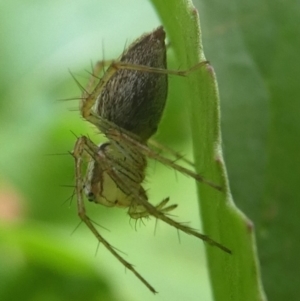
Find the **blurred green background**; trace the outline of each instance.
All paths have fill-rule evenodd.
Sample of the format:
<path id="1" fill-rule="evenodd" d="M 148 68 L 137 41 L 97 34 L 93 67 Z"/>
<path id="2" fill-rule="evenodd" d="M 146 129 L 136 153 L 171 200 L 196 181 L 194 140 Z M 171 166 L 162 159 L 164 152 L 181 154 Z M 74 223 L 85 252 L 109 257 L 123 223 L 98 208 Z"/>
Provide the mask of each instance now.
<path id="1" fill-rule="evenodd" d="M 117 58 L 126 44 L 161 24 L 149 1 L 116 1 L 85 0 L 81 1 L 24 1 L 2 2 L 0 11 L 1 53 L 1 102 L 0 195 L 1 209 L 0 248 L 0 300 L 153 300 L 195 300 L 201 297 L 210 301 L 210 292 L 207 277 L 202 242 L 180 234 L 180 243 L 176 230 L 158 222 L 155 235 L 155 220 L 150 221 L 145 224 L 130 222 L 125 210 L 106 208 L 92 204 L 87 204 L 89 215 L 108 231 L 100 228 L 102 235 L 113 245 L 125 253 L 125 259 L 134 264 L 139 272 L 160 292 L 155 297 L 102 246 L 97 251 L 97 241 L 85 226 L 81 225 L 72 233 L 79 224 L 75 199 L 71 203 L 72 188 L 60 185 L 74 185 L 74 159 L 66 153 L 72 150 L 76 139 L 72 131 L 77 135 L 89 133 L 95 141 L 100 142 L 102 138 L 93 127 L 79 117 L 78 101 L 62 101 L 58 100 L 80 96 L 80 91 L 68 71 L 72 72 L 82 84 L 86 84 L 91 63 L 103 58 L 102 48 L 106 58 Z M 150 199 L 155 204 L 167 196 L 180 205 L 175 213 L 180 221 L 189 221 L 193 227 L 199 228 L 195 186 L 193 181 L 157 164 L 150 164 L 146 186 L 149 190 Z M 191 157 L 186 112 L 175 98 L 169 104 L 158 137 L 160 141 Z M 176 92 L 176 86 L 171 93 L 170 99 Z M 199 279 L 203 279 L 199 290 Z"/>
<path id="2" fill-rule="evenodd" d="M 159 222 L 154 236 L 155 223 L 152 219 L 145 225 L 130 223 L 125 211 L 87 204 L 89 215 L 108 230 L 100 229 L 103 236 L 116 247 L 126 253 L 125 257 L 160 293 L 154 297 L 129 271 L 125 272 L 123 267 L 101 246 L 97 249 L 97 241 L 83 224 L 73 233 L 79 222 L 75 202 L 71 202 L 72 188 L 61 186 L 74 184 L 74 170 L 72 156 L 62 154 L 72 150 L 77 135 L 89 133 L 95 141 L 101 141 L 101 136 L 78 116 L 78 101 L 57 101 L 79 96 L 80 92 L 70 75 L 68 69 L 83 83 L 87 81 L 91 63 L 103 58 L 114 58 L 120 54 L 125 44 L 161 24 L 149 1 L 130 0 L 20 1 L 0 1 L 0 236 L 0 300 L 154 300 L 211 300 L 202 242 L 181 234 L 179 243 L 176 231 Z M 299 49 L 299 4 L 295 1 L 237 1 L 195 1 L 200 14 L 205 54 L 216 70 L 220 88 L 224 150 L 233 194 L 236 202 L 256 224 L 259 251 L 264 281 L 270 300 L 294 299 L 300 294 L 299 261 L 295 260 L 299 250 L 299 200 L 300 158 Z M 168 196 L 180 206 L 175 213 L 180 221 L 189 221 L 194 228 L 200 227 L 194 182 L 156 164 L 150 164 L 146 186 L 152 203 L 156 203 Z M 183 100 L 177 98 L 176 84 L 177 78 L 171 76 L 169 102 L 156 139 L 191 157 L 188 117 Z M 169 49 L 169 65 L 174 68 L 179 67 Z"/>

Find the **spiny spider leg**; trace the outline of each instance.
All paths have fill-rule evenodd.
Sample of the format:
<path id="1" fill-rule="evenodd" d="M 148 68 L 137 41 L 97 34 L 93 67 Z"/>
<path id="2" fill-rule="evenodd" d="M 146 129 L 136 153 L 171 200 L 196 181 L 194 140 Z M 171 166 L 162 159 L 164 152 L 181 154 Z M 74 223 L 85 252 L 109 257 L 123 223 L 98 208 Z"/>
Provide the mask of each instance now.
<path id="1" fill-rule="evenodd" d="M 169 197 L 168 197 L 163 200 L 157 205 L 155 207 L 158 211 L 166 213 L 171 211 L 175 209 L 178 205 L 176 204 L 170 205 L 167 207 L 164 206 L 169 202 L 169 199 L 170 201 Z"/>
<path id="2" fill-rule="evenodd" d="M 97 125 L 109 140 L 118 147 L 118 144 L 122 143 L 122 141 L 126 141 L 127 146 L 132 145 L 131 149 L 137 149 L 141 152 L 146 156 L 153 159 L 158 161 L 167 166 L 169 166 L 174 169 L 185 175 L 190 176 L 196 180 L 196 181 L 204 183 L 213 188 L 217 190 L 222 191 L 222 187 L 206 179 L 200 175 L 184 167 L 177 164 L 172 160 L 166 158 L 150 148 L 145 144 L 138 141 L 138 137 L 127 131 L 104 119 L 99 116 L 97 116 L 91 112 L 91 116 L 95 125 Z M 128 156 L 128 153 L 124 152 L 122 153 L 126 156 Z M 119 150 L 122 151 L 122 149 Z"/>
<path id="3" fill-rule="evenodd" d="M 150 145 L 155 148 L 165 152 L 169 153 L 175 157 L 176 159 L 184 162 L 188 164 L 193 167 L 195 166 L 194 163 L 187 159 L 181 154 L 166 146 L 153 139 L 149 139 L 148 141 L 148 145 Z"/>
<path id="4" fill-rule="evenodd" d="M 94 85 L 95 87 L 95 82 L 99 80 L 99 78 L 98 77 L 101 72 L 106 64 L 106 62 L 104 61 L 98 61 L 95 66 L 94 66 L 89 80 L 87 85 L 85 89 L 87 91 L 91 91 L 93 87 Z M 82 96 L 85 97 L 85 95 Z"/>
<path id="5" fill-rule="evenodd" d="M 129 214 L 131 218 L 136 219 L 141 219 L 145 217 L 149 217 L 150 214 L 149 213 L 147 209 L 143 205 L 144 209 L 144 210 L 138 209 L 140 210 L 137 210 L 137 206 L 140 207 L 141 203 L 137 202 L 137 203 L 134 202 L 130 207 L 128 211 L 128 215 Z M 169 202 L 169 198 L 165 198 L 165 199 L 155 206 L 152 207 L 154 207 L 156 211 L 158 211 L 162 213 L 167 213 L 177 208 L 178 206 L 177 204 L 173 204 L 166 207 L 165 207 L 168 202 Z"/>
<path id="6" fill-rule="evenodd" d="M 84 137 L 80 137 L 76 142 L 74 149 L 72 154 L 75 159 L 75 164 L 76 186 L 77 202 L 78 214 L 81 220 L 83 221 L 96 237 L 100 243 L 102 243 L 112 255 L 116 258 L 129 270 L 148 287 L 149 290 L 154 293 L 157 293 L 155 289 L 150 285 L 148 281 L 139 274 L 133 266 L 133 265 L 128 262 L 121 256 L 116 251 L 99 233 L 93 224 L 90 219 L 86 214 L 83 196 L 83 182 L 81 172 L 82 174 L 82 157 L 84 152 L 86 151 L 89 153 L 92 151 L 86 142 L 89 141 L 89 145 L 93 144 L 88 138 Z"/>
<path id="7" fill-rule="evenodd" d="M 121 172 L 123 167 L 120 165 L 120 161 L 116 160 L 113 156 L 109 156 L 104 152 L 99 152 L 96 145 L 86 137 L 83 136 L 79 139 L 84 146 L 85 151 L 94 159 L 116 184 L 121 191 L 128 196 L 133 196 L 133 199 L 129 209 L 129 215 L 133 218 L 138 218 L 145 217 L 146 215 L 151 215 L 184 232 L 199 238 L 213 246 L 215 246 L 228 253 L 232 253 L 229 249 L 205 235 L 202 234 L 189 227 L 177 222 L 165 215 L 164 213 L 176 208 L 171 205 L 169 210 L 164 210 L 169 207 L 159 210 L 160 208 L 165 206 L 168 200 L 164 200 L 159 204 L 156 207 L 148 202 L 145 192 L 140 184 L 136 183 L 137 185 L 133 186 L 132 182 L 125 173 L 125 175 Z M 127 152 L 133 156 L 140 155 L 139 153 L 132 153 L 128 147 Z M 124 148 L 129 145 L 123 141 L 119 146 Z M 147 210 L 137 211 L 137 206 L 141 206 Z"/>
<path id="8" fill-rule="evenodd" d="M 122 173 L 122 168 L 119 161 L 114 158 L 114 156 L 109 156 L 104 152 L 99 153 L 97 150 L 97 146 L 83 136 L 86 141 L 85 143 L 88 148 L 86 150 L 94 159 L 97 163 L 102 164 L 102 167 L 110 177 L 116 184 L 121 191 L 128 196 L 134 196 L 128 212 L 132 218 L 139 218 L 144 217 L 147 215 L 151 215 L 184 232 L 197 237 L 203 240 L 211 245 L 215 246 L 228 253 L 232 253 L 229 249 L 205 235 L 202 234 L 189 227 L 175 221 L 164 214 L 164 213 L 176 208 L 171 205 L 169 210 L 164 210 L 169 207 L 159 210 L 167 204 L 168 199 L 164 200 L 159 204 L 155 206 L 148 202 L 145 192 L 140 184 L 136 183 L 137 185 L 133 186 L 132 182 L 126 174 Z M 118 144 L 119 148 L 128 148 L 124 153 L 131 154 L 133 160 L 135 155 L 141 155 L 138 153 L 133 153 L 130 147 L 126 142 L 130 142 L 131 136 L 125 141 L 123 140 Z M 137 206 L 141 206 L 147 210 L 140 211 L 136 210 Z M 180 165 L 178 170 L 182 172 L 182 168 Z M 109 137 L 111 142 L 113 141 L 112 137 Z M 187 170 L 188 172 L 193 174 L 191 171 Z M 165 161 L 167 159 L 162 157 Z M 195 174 L 196 176 L 200 177 L 199 175 Z"/>
<path id="9" fill-rule="evenodd" d="M 109 155 L 99 149 L 91 140 L 84 136 L 80 137 L 84 139 L 85 147 L 86 145 L 85 151 L 98 163 L 101 168 L 101 170 L 107 172 L 110 176 L 119 173 L 121 173 L 122 178 L 128 178 L 128 175 L 124 173 L 124 170 L 130 166 L 134 170 L 137 172 L 140 168 L 141 154 L 130 148 L 123 143 L 118 145 L 118 153 L 122 153 L 127 158 L 124 162 L 114 155 Z M 115 180 L 115 182 L 119 188 L 128 196 L 132 195 L 131 191 L 127 188 L 128 186 L 133 187 L 134 183 L 134 192 L 138 189 L 144 192 L 141 187 L 140 183 L 143 179 L 141 177 L 139 182 L 136 182 L 136 180 L 131 179 L 131 181 L 123 181 L 127 183 L 123 186 L 121 181 Z M 131 217 L 136 219 L 149 216 L 148 211 L 143 207 L 141 210 L 141 206 L 135 206 L 140 204 L 134 202 L 130 204 L 130 208 L 129 212 Z M 169 198 L 165 198 L 165 199 L 155 206 L 153 207 L 157 210 L 163 213 L 169 212 L 175 209 L 179 205 L 175 204 L 166 206 L 169 201 Z M 117 176 L 111 178 L 114 180 Z"/>
<path id="10" fill-rule="evenodd" d="M 105 67 L 111 65 L 113 61 L 114 60 L 102 60 L 96 62 L 95 66 L 92 65 L 92 72 L 87 72 L 91 75 L 87 85 L 86 86 L 85 90 L 87 91 L 91 91 L 95 85 L 96 81 L 100 80 L 99 76 L 101 72 L 105 73 Z"/>
<path id="11" fill-rule="evenodd" d="M 126 62 L 117 61 L 113 61 L 107 69 L 102 77 L 99 81 L 95 86 L 91 92 L 89 92 L 95 82 L 96 77 L 97 73 L 99 73 L 105 62 L 99 61 L 95 68 L 92 76 L 95 79 L 91 79 L 86 90 L 82 95 L 81 108 L 81 114 L 83 118 L 84 118 L 96 126 L 103 132 L 106 130 L 102 130 L 101 123 L 99 125 L 99 116 L 92 112 L 92 108 L 96 101 L 97 97 L 105 88 L 105 86 L 115 73 L 119 70 L 124 69 L 128 70 L 144 72 L 173 75 L 185 76 L 195 71 L 200 68 L 204 65 L 208 64 L 208 61 L 203 61 L 196 64 L 190 68 L 185 70 L 175 70 L 155 68 L 147 66 L 131 64 Z"/>
<path id="12" fill-rule="evenodd" d="M 159 219 L 176 228 L 190 235 L 197 237 L 213 246 L 215 246 L 224 251 L 230 254 L 232 253 L 230 249 L 215 241 L 206 235 L 204 235 L 185 225 L 177 222 L 165 215 L 164 212 L 159 210 L 149 202 L 143 193 L 139 193 L 136 189 L 132 188 L 127 178 L 120 176 L 114 169 L 110 169 L 106 171 L 122 191 L 123 191 L 128 195 L 134 195 L 134 200 L 138 205 L 142 205 L 145 208 L 149 215 L 151 215 L 158 219 Z M 129 215 L 134 218 L 137 218 L 132 215 L 129 209 Z M 166 201 L 164 200 L 162 203 Z"/>
<path id="13" fill-rule="evenodd" d="M 222 191 L 222 187 L 206 179 L 200 175 L 186 168 L 175 163 L 171 160 L 162 156 L 157 152 L 153 150 L 146 145 L 131 137 L 133 135 L 127 135 L 124 131 L 120 131 L 117 129 L 111 128 L 106 132 L 106 136 L 112 141 L 121 143 L 125 141 L 128 144 L 130 144 L 137 149 L 146 156 L 153 159 L 158 161 L 167 166 L 169 166 L 174 169 L 185 175 L 190 176 L 199 182 L 205 183 L 206 184 L 217 190 Z"/>
<path id="14" fill-rule="evenodd" d="M 112 67 L 118 70 L 118 69 L 122 69 L 138 71 L 145 72 L 161 74 L 175 75 L 182 76 L 186 76 L 191 73 L 202 67 L 204 65 L 209 64 L 209 62 L 207 61 L 203 61 L 196 64 L 190 68 L 185 70 L 178 70 L 164 69 L 146 66 L 127 63 L 128 62 L 113 61 L 111 65 L 111 67 Z"/>
<path id="15" fill-rule="evenodd" d="M 131 133 L 121 128 L 109 121 L 102 118 L 94 113 L 91 109 L 95 101 L 92 97 L 96 88 L 92 93 L 88 95 L 84 92 L 85 96 L 83 99 L 81 111 L 82 111 L 82 116 L 99 128 L 106 136 L 112 142 L 124 140 L 136 147 L 147 156 L 156 160 L 160 162 L 165 165 L 169 166 L 182 173 L 192 177 L 199 182 L 204 183 L 212 187 L 217 190 L 222 191 L 222 187 L 208 180 L 196 173 L 175 163 L 171 160 L 162 156 L 144 144 L 139 142 L 137 137 Z M 106 71 L 105 75 L 102 77 L 97 86 L 99 90 L 98 91 L 99 94 L 103 88 L 105 84 L 115 72 L 110 70 L 110 72 Z M 180 71 L 183 72 L 190 72 L 196 68 L 193 67 L 186 71 Z M 208 62 L 204 61 L 194 66 L 202 65 Z M 107 75 L 108 78 L 104 79 Z M 85 109 L 87 111 L 84 113 Z"/>

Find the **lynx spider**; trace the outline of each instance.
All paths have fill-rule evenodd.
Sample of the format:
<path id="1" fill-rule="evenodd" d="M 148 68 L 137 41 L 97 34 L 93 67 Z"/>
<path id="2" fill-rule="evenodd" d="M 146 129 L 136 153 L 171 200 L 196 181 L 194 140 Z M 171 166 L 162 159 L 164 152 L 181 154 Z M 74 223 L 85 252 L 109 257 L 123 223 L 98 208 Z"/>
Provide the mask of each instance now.
<path id="1" fill-rule="evenodd" d="M 99 110 L 103 95 L 116 92 L 109 85 L 122 77 L 131 76 L 135 71 L 135 76 L 150 74 L 158 76 L 176 75 L 185 76 L 203 66 L 206 62 L 201 62 L 186 70 L 178 71 L 165 69 L 164 66 L 154 67 L 121 60 L 128 55 L 136 55 L 131 50 L 137 45 L 145 43 L 145 39 L 151 35 L 156 37 L 163 45 L 161 51 L 165 52 L 164 40 L 165 36 L 164 29 L 160 27 L 152 32 L 143 36 L 129 46 L 118 60 L 109 62 L 101 61 L 96 64 L 87 86 L 83 91 L 80 106 L 80 111 L 83 118 L 97 127 L 106 137 L 109 141 L 99 146 L 95 145 L 87 136 L 82 136 L 77 139 L 72 155 L 75 159 L 76 188 L 78 215 L 96 237 L 124 266 L 138 277 L 148 288 L 151 292 L 156 293 L 156 291 L 140 273 L 116 251 L 114 247 L 99 233 L 86 213 L 83 194 L 84 192 L 91 201 L 107 206 L 128 207 L 128 214 L 134 219 L 152 216 L 186 233 L 199 238 L 213 246 L 217 247 L 226 252 L 231 253 L 229 249 L 205 235 L 204 235 L 185 225 L 177 222 L 170 218 L 167 213 L 176 208 L 178 205 L 168 205 L 169 198 L 165 199 L 155 206 L 148 202 L 146 193 L 142 186 L 145 175 L 146 157 L 156 160 L 186 175 L 190 176 L 199 182 L 205 183 L 215 189 L 222 190 L 219 186 L 207 180 L 198 174 L 161 155 L 146 144 L 156 130 L 160 117 L 159 115 L 153 129 L 143 128 L 140 135 L 121 127 L 110 120 L 104 118 Z M 83 162 L 85 153 L 91 158 L 88 166 L 86 178 L 82 178 Z M 178 154 L 166 148 L 170 153 L 177 158 Z M 117 73 L 123 70 L 122 76 Z M 103 72 L 102 78 L 98 76 Z M 126 92 L 126 87 L 121 87 Z M 164 103 L 161 108 L 163 112 Z M 108 68 L 104 69 L 107 64 Z"/>

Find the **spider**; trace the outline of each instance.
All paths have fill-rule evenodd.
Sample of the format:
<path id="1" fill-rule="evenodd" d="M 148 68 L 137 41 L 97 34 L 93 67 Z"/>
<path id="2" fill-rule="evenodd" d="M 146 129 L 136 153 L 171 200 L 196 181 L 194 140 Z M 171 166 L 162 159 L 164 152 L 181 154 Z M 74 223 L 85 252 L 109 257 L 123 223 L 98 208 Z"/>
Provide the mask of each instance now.
<path id="1" fill-rule="evenodd" d="M 147 194 L 142 185 L 144 180 L 148 157 L 158 161 L 215 189 L 222 190 L 222 188 L 190 170 L 161 155 L 154 148 L 149 146 L 148 140 L 156 131 L 164 110 L 168 91 L 168 74 L 185 76 L 207 63 L 202 61 L 188 70 L 180 71 L 168 70 L 166 63 L 165 31 L 162 26 L 149 33 L 143 35 L 131 44 L 116 61 L 99 61 L 94 68 L 87 86 L 83 91 L 80 104 L 80 112 L 83 118 L 94 125 L 107 138 L 107 142 L 97 145 L 86 136 L 82 136 L 77 139 L 72 155 L 75 159 L 76 188 L 78 215 L 100 242 L 129 270 L 134 273 L 153 293 L 157 293 L 151 284 L 128 262 L 119 254 L 116 250 L 98 231 L 86 213 L 84 202 L 84 193 L 89 201 L 109 207 L 127 207 L 130 218 L 137 219 L 152 216 L 186 233 L 197 237 L 212 245 L 217 247 L 226 252 L 231 253 L 229 249 L 212 239 L 181 223 L 177 222 L 168 216 L 168 212 L 174 210 L 178 205 L 168 205 L 169 197 L 165 199 L 155 206 L 148 202 Z M 90 157 L 85 177 L 82 176 L 83 172 L 84 155 Z M 179 155 L 164 147 L 178 160 Z"/>

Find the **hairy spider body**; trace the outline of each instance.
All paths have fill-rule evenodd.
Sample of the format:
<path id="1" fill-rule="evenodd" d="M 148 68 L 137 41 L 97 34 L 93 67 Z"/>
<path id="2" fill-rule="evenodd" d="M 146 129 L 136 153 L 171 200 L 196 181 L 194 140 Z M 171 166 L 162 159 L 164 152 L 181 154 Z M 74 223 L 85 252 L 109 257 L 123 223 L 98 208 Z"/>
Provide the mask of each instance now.
<path id="1" fill-rule="evenodd" d="M 145 72 L 141 72 L 137 70 L 120 69 L 116 71 L 107 83 L 105 87 L 96 99 L 94 109 L 96 114 L 122 128 L 134 134 L 140 138 L 142 142 L 147 141 L 156 131 L 162 116 L 166 101 L 168 89 L 168 79 L 167 74 L 160 74 Z M 161 26 L 151 33 L 142 36 L 132 44 L 124 52 L 117 61 L 136 65 L 148 66 L 154 68 L 163 69 L 167 69 L 166 58 L 165 33 Z"/>

